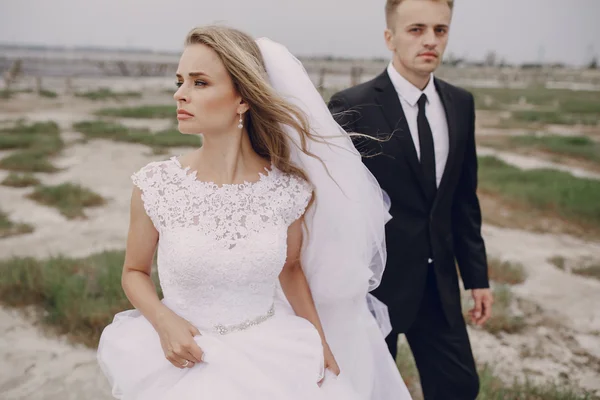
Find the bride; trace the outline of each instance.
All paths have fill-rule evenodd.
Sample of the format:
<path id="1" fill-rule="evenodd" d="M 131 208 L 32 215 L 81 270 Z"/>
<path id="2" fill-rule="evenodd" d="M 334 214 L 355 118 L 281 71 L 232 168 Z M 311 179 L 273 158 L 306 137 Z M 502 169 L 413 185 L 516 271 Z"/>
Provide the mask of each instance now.
<path id="1" fill-rule="evenodd" d="M 114 398 L 131 400 L 198 399 L 231 400 L 243 399 L 304 400 L 402 400 L 411 398 L 384 343 L 386 308 L 367 293 L 378 285 L 385 264 L 384 225 L 389 218 L 380 187 L 363 165 L 347 134 L 336 124 L 299 61 L 282 46 L 267 39 L 254 40 L 238 30 L 211 26 L 194 29 L 188 34 L 178 68 L 176 100 L 179 129 L 183 134 L 203 134 L 203 147 L 188 154 L 148 164 L 133 175 L 130 224 L 122 281 L 125 293 L 135 308 L 118 314 L 102 333 L 97 358 L 111 385 Z M 160 300 L 150 277 L 153 255 L 158 247 L 158 274 L 164 298 Z"/>

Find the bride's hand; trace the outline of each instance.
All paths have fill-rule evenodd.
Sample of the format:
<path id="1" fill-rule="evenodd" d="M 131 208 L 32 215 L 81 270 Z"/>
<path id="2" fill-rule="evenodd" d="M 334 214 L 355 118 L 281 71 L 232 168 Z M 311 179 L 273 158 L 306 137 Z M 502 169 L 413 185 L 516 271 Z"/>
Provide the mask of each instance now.
<path id="1" fill-rule="evenodd" d="M 200 335 L 198 329 L 189 322 L 173 312 L 169 310 L 161 317 L 156 328 L 158 334 L 160 338 L 162 348 L 166 358 L 177 368 L 191 368 L 197 363 L 202 362 L 203 352 L 194 340 L 194 336 Z"/>
<path id="2" fill-rule="evenodd" d="M 337 376 L 340 374 L 340 369 L 334 356 L 328 344 L 324 342 L 323 346 L 324 350 L 324 367 L 329 370 Z M 320 386 L 325 378 L 323 378 L 319 383 Z"/>

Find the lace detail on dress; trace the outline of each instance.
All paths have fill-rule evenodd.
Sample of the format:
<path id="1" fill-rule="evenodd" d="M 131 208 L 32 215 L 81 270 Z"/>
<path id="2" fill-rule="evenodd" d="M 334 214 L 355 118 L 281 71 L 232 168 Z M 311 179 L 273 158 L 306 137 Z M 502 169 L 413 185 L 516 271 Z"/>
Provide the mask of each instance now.
<path id="1" fill-rule="evenodd" d="M 175 157 L 166 161 L 150 163 L 132 176 L 133 183 L 141 189 L 145 209 L 159 232 L 158 261 L 158 272 L 166 302 L 182 314 L 197 321 L 206 327 L 235 325 L 261 316 L 271 307 L 279 275 L 287 256 L 287 227 L 303 214 L 312 194 L 310 183 L 298 177 L 283 173 L 274 167 L 262 174 L 257 182 L 221 186 L 197 180 L 196 174 L 183 167 Z"/>
<path id="2" fill-rule="evenodd" d="M 260 179 L 256 182 L 249 182 L 219 186 L 213 183 L 196 180 L 195 172 L 189 173 L 189 167 L 183 168 L 174 156 L 168 161 L 150 163 L 132 176 L 133 181 L 143 192 L 142 197 L 146 211 L 158 229 L 180 227 L 199 226 L 205 234 L 220 242 L 226 247 L 233 248 L 237 240 L 248 237 L 249 233 L 257 233 L 269 226 L 289 225 L 303 215 L 312 194 L 312 188 L 306 181 L 298 177 L 282 173 L 274 167 L 265 174 L 260 174 Z"/>

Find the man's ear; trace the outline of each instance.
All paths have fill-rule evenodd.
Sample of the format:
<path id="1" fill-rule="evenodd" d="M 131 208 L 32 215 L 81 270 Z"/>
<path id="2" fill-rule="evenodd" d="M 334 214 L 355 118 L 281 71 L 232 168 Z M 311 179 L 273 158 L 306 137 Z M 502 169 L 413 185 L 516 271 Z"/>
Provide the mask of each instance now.
<path id="1" fill-rule="evenodd" d="M 393 39 L 393 32 L 391 29 L 387 28 L 384 32 L 384 37 L 388 50 L 395 52 L 395 46 L 392 39 Z"/>

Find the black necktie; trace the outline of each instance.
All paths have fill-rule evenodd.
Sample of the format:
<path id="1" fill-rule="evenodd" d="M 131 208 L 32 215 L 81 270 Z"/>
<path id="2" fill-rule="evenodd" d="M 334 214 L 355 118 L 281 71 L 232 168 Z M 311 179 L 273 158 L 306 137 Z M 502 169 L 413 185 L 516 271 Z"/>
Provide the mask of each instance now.
<path id="1" fill-rule="evenodd" d="M 425 107 L 427 100 L 427 96 L 423 93 L 418 101 L 418 115 L 417 119 L 418 133 L 420 145 L 420 161 L 424 174 L 426 195 L 431 204 L 437 191 L 435 154 L 433 138 L 432 132 L 426 116 Z"/>

